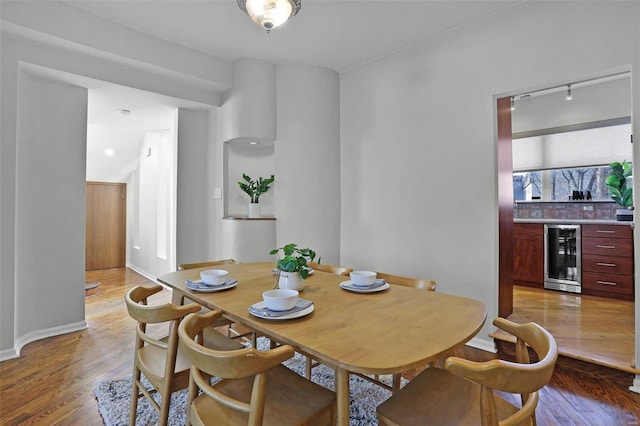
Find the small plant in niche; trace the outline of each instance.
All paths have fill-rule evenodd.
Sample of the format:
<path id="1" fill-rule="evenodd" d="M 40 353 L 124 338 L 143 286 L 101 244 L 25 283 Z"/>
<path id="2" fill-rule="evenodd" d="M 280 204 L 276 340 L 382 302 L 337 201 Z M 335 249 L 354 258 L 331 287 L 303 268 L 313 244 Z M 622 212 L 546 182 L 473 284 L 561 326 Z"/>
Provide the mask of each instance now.
<path id="1" fill-rule="evenodd" d="M 614 162 L 610 164 L 611 171 L 605 182 L 608 187 L 610 196 L 618 205 L 625 208 L 629 208 L 633 206 L 633 192 L 632 187 L 627 187 L 628 181 L 632 174 L 632 168 L 630 163 L 623 161 L 622 163 L 618 162 Z"/>
<path id="2" fill-rule="evenodd" d="M 268 178 L 259 177 L 258 179 L 253 179 L 244 173 L 242 174 L 243 180 L 238 182 L 240 189 L 248 195 L 249 195 L 251 203 L 259 203 L 259 197 L 270 189 L 270 185 L 274 182 L 275 179 L 273 174 Z"/>
<path id="3" fill-rule="evenodd" d="M 312 249 L 306 248 L 298 248 L 296 243 L 286 244 L 284 247 L 274 249 L 270 251 L 270 254 L 278 256 L 276 263 L 277 269 L 286 272 L 298 272 L 301 278 L 304 279 L 308 278 L 310 273 L 310 269 L 307 265 L 308 262 L 312 262 L 316 257 L 316 253 Z"/>

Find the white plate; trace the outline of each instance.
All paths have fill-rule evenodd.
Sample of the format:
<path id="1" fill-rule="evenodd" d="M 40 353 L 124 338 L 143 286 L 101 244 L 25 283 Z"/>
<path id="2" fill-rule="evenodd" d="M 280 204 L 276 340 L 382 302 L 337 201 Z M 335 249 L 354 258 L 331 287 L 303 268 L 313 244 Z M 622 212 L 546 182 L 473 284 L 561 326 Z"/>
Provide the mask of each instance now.
<path id="1" fill-rule="evenodd" d="M 225 290 L 232 288 L 236 286 L 238 282 L 236 281 L 230 284 L 225 284 L 217 286 L 210 286 L 199 288 L 192 287 L 187 284 L 186 283 L 187 288 L 193 291 L 200 292 L 215 292 Z"/>
<path id="2" fill-rule="evenodd" d="M 358 293 L 372 293 L 376 292 L 383 291 L 389 288 L 389 283 L 386 283 L 381 286 L 373 288 L 362 287 L 353 285 L 351 281 L 349 280 L 340 283 L 340 287 L 346 290 Z"/>
<path id="3" fill-rule="evenodd" d="M 297 318 L 305 316 L 313 312 L 314 310 L 314 305 L 312 304 L 306 308 L 296 312 L 275 317 L 265 316 L 257 314 L 253 312 L 249 311 L 251 315 L 253 315 L 259 318 L 271 320 L 284 320 Z M 260 301 L 252 305 L 253 308 L 258 309 L 264 309 L 266 306 L 264 301 Z"/>

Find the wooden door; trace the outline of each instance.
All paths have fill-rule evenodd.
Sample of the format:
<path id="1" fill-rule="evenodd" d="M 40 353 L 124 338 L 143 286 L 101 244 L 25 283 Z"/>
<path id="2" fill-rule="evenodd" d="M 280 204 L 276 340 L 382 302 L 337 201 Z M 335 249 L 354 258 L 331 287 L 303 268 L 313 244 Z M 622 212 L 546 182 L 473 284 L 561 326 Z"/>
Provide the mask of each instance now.
<path id="1" fill-rule="evenodd" d="M 120 183 L 87 182 L 86 187 L 86 270 L 92 270 L 125 267 L 126 230 L 126 184 Z"/>

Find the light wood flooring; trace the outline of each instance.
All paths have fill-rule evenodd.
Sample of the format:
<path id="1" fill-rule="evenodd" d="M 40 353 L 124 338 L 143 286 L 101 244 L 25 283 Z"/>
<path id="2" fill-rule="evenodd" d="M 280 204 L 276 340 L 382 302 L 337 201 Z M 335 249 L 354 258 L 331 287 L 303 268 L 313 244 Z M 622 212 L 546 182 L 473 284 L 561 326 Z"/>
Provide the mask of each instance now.
<path id="1" fill-rule="evenodd" d="M 533 321 L 548 329 L 556 339 L 561 355 L 598 364 L 628 372 L 640 374 L 640 370 L 634 368 L 634 302 L 624 301 L 593 296 L 578 295 L 570 293 L 519 286 L 514 286 L 514 313 L 508 318 L 516 322 L 526 322 Z M 494 337 L 507 339 L 503 333 L 497 333 Z"/>
<path id="2" fill-rule="evenodd" d="M 66 425 L 98 426 L 103 424 L 92 391 L 101 379 L 121 379 L 131 373 L 134 336 L 134 322 L 129 318 L 123 301 L 124 293 L 135 285 L 149 283 L 144 277 L 124 268 L 87 273 L 87 280 L 101 281 L 98 293 L 86 299 L 86 319 L 90 327 L 85 330 L 45 339 L 28 344 L 22 349 L 22 357 L 0 363 L 0 426 L 34 425 Z M 560 356 L 550 383 L 542 390 L 537 411 L 538 426 L 582 426 L 587 425 L 610 426 L 640 425 L 640 395 L 627 390 L 633 379 L 632 374 Z M 498 355 L 467 347 L 455 351 L 454 355 L 478 361 L 483 361 L 499 357 L 508 357 L 509 348 L 502 349 Z M 165 291 L 158 301 L 170 301 L 170 291 Z M 499 347 L 508 344 L 500 342 Z"/>

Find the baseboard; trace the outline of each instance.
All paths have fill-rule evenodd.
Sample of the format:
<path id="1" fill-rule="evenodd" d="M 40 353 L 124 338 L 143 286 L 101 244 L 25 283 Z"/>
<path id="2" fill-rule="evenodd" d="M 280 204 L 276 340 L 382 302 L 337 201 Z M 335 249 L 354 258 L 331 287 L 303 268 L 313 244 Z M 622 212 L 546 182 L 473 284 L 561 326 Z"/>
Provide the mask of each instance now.
<path id="1" fill-rule="evenodd" d="M 636 375 L 634 381 L 633 380 L 633 385 L 629 387 L 629 390 L 636 393 L 640 394 L 640 375 Z"/>
<path id="2" fill-rule="evenodd" d="M 466 345 L 481 350 L 492 353 L 497 353 L 495 342 L 492 340 L 487 340 L 481 339 L 476 337 L 466 343 Z"/>
<path id="3" fill-rule="evenodd" d="M 129 263 L 127 263 L 126 267 L 132 270 L 150 280 L 154 282 L 158 283 L 157 278 L 153 275 Z"/>
<path id="4" fill-rule="evenodd" d="M 15 349 L 11 348 L 12 349 L 8 349 L 0 351 L 0 362 L 20 357 L 19 356 Z"/>
<path id="5" fill-rule="evenodd" d="M 81 321 L 75 323 L 58 326 L 46 329 L 36 330 L 28 333 L 15 340 L 14 345 L 15 352 L 19 356 L 21 350 L 26 344 L 46 338 L 83 330 L 88 328 L 86 321 Z"/>

